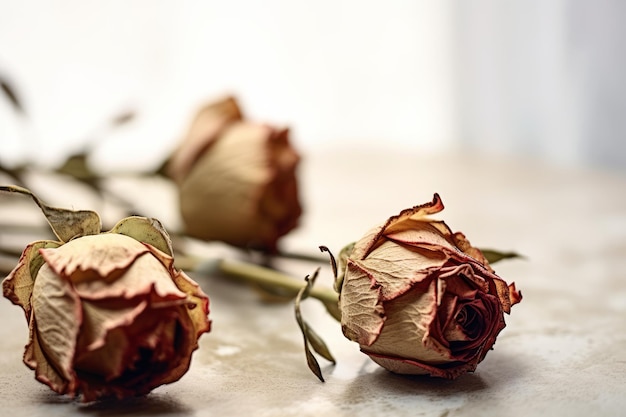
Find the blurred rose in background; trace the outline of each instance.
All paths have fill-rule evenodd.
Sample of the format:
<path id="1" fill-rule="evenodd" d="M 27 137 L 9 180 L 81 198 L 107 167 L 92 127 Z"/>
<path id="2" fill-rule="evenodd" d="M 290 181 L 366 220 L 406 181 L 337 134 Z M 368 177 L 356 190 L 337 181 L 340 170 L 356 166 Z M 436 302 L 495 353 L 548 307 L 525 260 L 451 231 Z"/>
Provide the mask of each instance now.
<path id="1" fill-rule="evenodd" d="M 302 211 L 299 200 L 296 170 L 300 158 L 290 143 L 287 128 L 276 128 L 268 125 L 244 121 L 235 99 L 230 97 L 204 107 L 197 114 L 186 137 L 171 157 L 166 170 L 178 187 L 180 209 L 186 233 L 190 236 L 209 241 L 216 240 L 240 247 L 261 249 L 271 252 L 276 251 L 278 239 L 296 227 Z"/>

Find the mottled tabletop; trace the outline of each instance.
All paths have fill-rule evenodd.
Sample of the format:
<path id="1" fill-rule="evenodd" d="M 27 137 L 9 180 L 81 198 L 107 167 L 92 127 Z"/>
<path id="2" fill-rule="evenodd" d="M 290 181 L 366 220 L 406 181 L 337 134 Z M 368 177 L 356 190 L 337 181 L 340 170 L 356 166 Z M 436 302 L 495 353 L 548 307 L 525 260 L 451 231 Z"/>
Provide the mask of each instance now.
<path id="1" fill-rule="evenodd" d="M 147 415 L 362 416 L 527 416 L 531 415 L 622 416 L 626 405 L 626 175 L 596 169 L 560 166 L 520 159 L 462 153 L 427 155 L 389 150 L 338 149 L 311 153 L 304 159 L 299 172 L 305 213 L 299 228 L 283 240 L 282 246 L 292 252 L 317 254 L 319 244 L 338 252 L 343 245 L 361 237 L 367 230 L 405 208 L 429 201 L 437 191 L 447 209 L 437 215 L 454 230 L 463 231 L 475 246 L 517 251 L 525 257 L 495 264 L 496 272 L 508 282 L 514 281 L 523 294 L 523 301 L 515 306 L 493 349 L 473 373 L 452 380 L 399 376 L 382 369 L 360 352 L 358 346 L 343 337 L 340 327 L 315 299 L 303 302 L 304 317 L 325 340 L 338 362 L 334 366 L 320 359 L 326 382 L 321 384 L 307 368 L 292 303 L 267 303 L 247 286 L 222 277 L 190 272 L 211 299 L 212 331 L 202 337 L 188 373 L 177 383 L 159 387 L 147 396 L 119 402 L 82 403 L 56 394 L 37 381 L 21 360 L 28 333 L 22 310 L 0 298 L 0 408 L 5 416 Z M 173 187 L 161 180 L 114 177 L 105 186 L 131 200 L 143 214 L 160 219 L 168 230 L 180 227 Z M 79 186 L 58 178 L 35 172 L 30 175 L 34 190 L 49 204 L 100 211 L 104 221 L 114 222 L 120 211 Z M 28 199 L 0 196 L 3 245 L 43 238 L 35 230 L 27 237 L 5 226 L 10 223 L 43 225 L 43 221 Z M 319 286 L 332 286 L 332 274 L 328 264 L 287 259 L 276 261 L 279 268 L 300 279 L 322 265 Z M 240 256 L 224 246 L 194 242 L 192 249 L 202 256 Z"/>

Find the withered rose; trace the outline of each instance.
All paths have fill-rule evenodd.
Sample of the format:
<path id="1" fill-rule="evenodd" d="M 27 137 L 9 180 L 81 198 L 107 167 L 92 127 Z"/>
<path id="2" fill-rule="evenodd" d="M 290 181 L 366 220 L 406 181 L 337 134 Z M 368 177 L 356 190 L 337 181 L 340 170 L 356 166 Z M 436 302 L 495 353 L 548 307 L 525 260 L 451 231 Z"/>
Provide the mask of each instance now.
<path id="1" fill-rule="evenodd" d="M 167 169 L 169 175 L 178 185 L 181 214 L 187 234 L 200 239 L 222 241 L 235 246 L 272 251 L 276 249 L 278 239 L 296 227 L 301 213 L 296 175 L 299 156 L 290 144 L 287 129 L 279 129 L 271 126 L 243 121 L 239 107 L 232 97 L 205 107 L 197 115 L 186 138 L 170 158 Z"/>
<path id="2" fill-rule="evenodd" d="M 494 344 L 498 334 L 505 326 L 504 313 L 521 300 L 521 295 L 515 288 L 514 284 L 508 285 L 496 275 L 479 249 L 472 247 L 462 232 L 453 233 L 445 223 L 428 217 L 443 210 L 441 199 L 436 194 L 432 202 L 403 211 L 368 233 L 342 256 L 343 276 L 339 279 L 341 320 L 344 336 L 360 344 L 362 351 L 380 365 L 396 373 L 411 374 L 426 374 L 447 378 L 454 378 L 466 372 L 474 370 Z"/>
<path id="3" fill-rule="evenodd" d="M 82 393 L 84 402 L 111 396 L 120 398 L 146 394 L 157 386 L 178 380 L 189 369 L 192 352 L 197 349 L 199 336 L 210 329 L 208 314 L 209 300 L 196 283 L 174 267 L 170 238 L 157 220 L 131 216 L 119 222 L 110 232 L 100 233 L 99 218 L 92 212 L 72 212 L 42 207 L 60 241 L 35 241 L 24 250 L 18 264 L 3 282 L 4 296 L 24 309 L 30 335 L 23 359 L 25 364 L 35 371 L 36 379 L 60 394 L 74 395 Z M 76 222 L 76 218 L 64 217 L 66 213 L 90 214 Z"/>

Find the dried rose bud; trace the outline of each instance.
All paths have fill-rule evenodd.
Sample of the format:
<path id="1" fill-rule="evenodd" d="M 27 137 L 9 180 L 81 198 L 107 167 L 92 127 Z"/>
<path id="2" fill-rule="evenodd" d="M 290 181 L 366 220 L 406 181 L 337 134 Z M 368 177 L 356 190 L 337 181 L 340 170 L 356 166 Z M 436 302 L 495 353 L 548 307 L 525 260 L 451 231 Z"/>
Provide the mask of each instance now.
<path id="1" fill-rule="evenodd" d="M 23 308 L 29 325 L 30 338 L 24 354 L 24 363 L 35 371 L 36 379 L 60 394 L 75 395 L 82 392 L 84 402 L 111 396 L 119 398 L 146 394 L 156 387 L 180 379 L 189 368 L 192 352 L 197 349 L 199 336 L 210 329 L 208 314 L 209 300 L 196 283 L 174 267 L 170 238 L 157 220 L 140 217 L 129 217 L 119 222 L 110 232 L 100 233 L 99 218 L 94 212 L 75 212 L 53 209 L 45 214 L 60 241 L 40 241 L 32 243 L 24 250 L 18 264 L 3 282 L 4 296 Z"/>
<path id="2" fill-rule="evenodd" d="M 233 98 L 229 98 L 203 108 L 197 115 L 186 138 L 170 159 L 167 172 L 178 184 L 181 215 L 188 235 L 205 240 L 219 240 L 238 247 L 255 248 L 271 251 L 276 249 L 278 239 L 296 227 L 302 210 L 300 205 L 295 171 L 299 161 L 299 156 L 290 144 L 287 129 L 279 129 L 266 125 L 242 121 L 240 110 Z"/>
<path id="3" fill-rule="evenodd" d="M 426 374 L 447 378 L 454 378 L 468 371 L 473 371 L 493 346 L 499 332 L 505 327 L 504 312 L 509 313 L 511 307 L 522 299 L 514 284 L 508 285 L 495 274 L 480 250 L 471 246 L 462 233 L 453 233 L 444 222 L 431 219 L 427 215 L 440 212 L 444 206 L 436 194 L 432 202 L 403 211 L 398 215 L 390 218 L 381 226 L 370 231 L 340 258 L 344 275 L 339 277 L 341 321 L 344 335 L 359 344 L 362 351 L 380 365 L 396 373 L 411 374 Z"/>

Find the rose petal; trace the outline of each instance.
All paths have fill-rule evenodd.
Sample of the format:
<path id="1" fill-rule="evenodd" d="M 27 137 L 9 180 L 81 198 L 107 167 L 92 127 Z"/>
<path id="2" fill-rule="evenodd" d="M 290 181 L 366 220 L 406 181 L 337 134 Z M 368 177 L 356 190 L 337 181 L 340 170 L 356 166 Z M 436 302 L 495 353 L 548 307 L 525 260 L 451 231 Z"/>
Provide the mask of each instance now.
<path id="1" fill-rule="evenodd" d="M 488 270 L 491 272 L 494 272 L 490 265 L 488 261 L 483 254 L 478 248 L 473 247 L 463 233 L 459 232 L 455 232 L 453 236 L 456 246 L 467 255 L 471 257 L 484 266 Z"/>
<path id="2" fill-rule="evenodd" d="M 432 251 L 426 248 L 402 246 L 387 240 L 371 252 L 365 260 L 354 260 L 353 262 L 361 268 L 369 272 L 381 288 L 382 300 L 386 301 L 397 297 L 409 290 L 414 284 L 422 281 L 432 274 L 433 270 L 441 267 L 447 261 L 447 256 L 441 252 Z"/>
<path id="3" fill-rule="evenodd" d="M 56 249 L 41 249 L 40 252 L 45 260 L 58 275 L 69 277 L 75 283 L 84 280 L 107 277 L 114 271 L 125 269 L 140 255 L 149 251 L 143 244 L 130 237 L 118 234 L 100 234 L 98 235 L 85 236 L 71 241 Z"/>
<path id="4" fill-rule="evenodd" d="M 194 324 L 189 314 L 180 313 L 176 323 L 177 327 L 174 333 L 170 335 L 172 343 L 169 344 L 174 346 L 173 342 L 179 343 L 176 346 L 176 361 L 162 360 L 169 362 L 169 368 L 166 374 L 162 375 L 159 384 L 167 384 L 179 380 L 189 369 L 191 362 L 191 353 L 198 348 L 198 335 L 204 331 L 208 331 L 208 327 L 204 330 L 196 334 L 193 330 L 198 328 L 197 323 Z M 184 335 L 182 338 L 178 335 Z M 206 322 L 206 316 L 204 321 Z M 167 345 L 167 343 L 162 344 Z"/>
<path id="5" fill-rule="evenodd" d="M 437 317 L 438 319 L 438 329 L 446 329 L 451 326 L 455 318 L 455 314 L 457 310 L 458 297 L 454 295 L 449 293 L 445 293 L 445 289 L 441 288 L 445 286 L 445 281 L 439 279 L 440 288 L 438 293 L 444 293 L 441 297 L 440 296 L 441 300 L 438 305 Z M 441 340 L 447 340 L 442 333 Z M 445 346 L 449 347 L 448 345 Z"/>
<path id="6" fill-rule="evenodd" d="M 82 351 L 77 357 L 74 365 L 82 381 L 81 390 L 85 393 L 91 387 L 100 385 L 107 381 L 117 377 L 123 373 L 126 367 L 126 357 L 131 349 L 128 338 L 125 334 L 123 329 L 119 328 L 114 328 L 107 331 L 102 339 L 100 339 L 88 346 L 88 350 Z"/>
<path id="7" fill-rule="evenodd" d="M 127 324 L 113 329 L 106 335 L 106 342 L 98 349 L 86 353 L 77 361 L 76 366 L 83 382 L 81 388 L 86 399 L 112 395 L 120 398 L 145 394 L 160 385 L 178 380 L 189 368 L 192 352 L 196 347 L 196 339 L 184 306 L 164 307 L 146 307 L 139 315 Z"/>
<path id="8" fill-rule="evenodd" d="M 516 289 L 515 284 L 513 281 L 508 287 L 509 291 L 509 299 L 511 302 L 511 306 L 516 304 L 520 302 L 522 299 L 522 293 Z"/>
<path id="9" fill-rule="evenodd" d="M 454 362 L 442 366 L 430 365 L 426 363 L 415 360 L 363 351 L 371 357 L 373 361 L 392 372 L 400 374 L 419 375 L 427 375 L 449 379 L 453 379 L 468 372 L 473 372 L 476 368 L 477 363 L 464 363 Z"/>
<path id="10" fill-rule="evenodd" d="M 492 295 L 478 292 L 476 300 L 466 303 L 461 303 L 458 308 L 470 308 L 477 314 L 476 319 L 475 328 L 471 329 L 464 325 L 460 330 L 466 335 L 466 340 L 454 340 L 450 339 L 450 346 L 453 358 L 459 361 L 480 363 L 478 362 L 482 361 L 495 342 L 496 338 L 499 333 L 505 326 L 501 307 L 497 298 Z M 471 335 L 468 333 L 473 330 L 475 334 Z"/>
<path id="11" fill-rule="evenodd" d="M 409 218 L 392 225 L 384 232 L 384 236 L 390 240 L 402 244 L 413 246 L 418 246 L 422 244 L 426 244 L 430 246 L 438 246 L 450 249 L 456 249 L 451 232 L 445 223 L 440 221 L 426 221 Z"/>
<path id="12" fill-rule="evenodd" d="M 81 345 L 85 345 L 85 349 L 76 359 L 76 368 L 84 372 L 100 376 L 103 381 L 111 381 L 121 376 L 133 364 L 132 359 L 137 355 L 140 347 L 154 350 L 159 342 L 161 326 L 174 320 L 178 308 L 152 306 L 147 297 L 131 308 L 116 310 L 116 306 L 108 306 L 104 303 L 84 303 L 88 306 L 85 312 L 96 313 L 92 321 L 87 323 L 92 328 L 90 332 L 98 338 L 92 339 L 89 334 L 81 334 Z M 97 319 L 105 319 L 107 322 L 99 323 Z M 162 347 L 168 349 L 167 345 Z"/>
<path id="13" fill-rule="evenodd" d="M 433 322 L 438 323 L 436 319 L 437 311 L 438 287 L 436 278 L 429 281 L 415 285 L 411 290 L 399 297 L 384 304 L 386 320 L 379 336 L 374 343 L 367 347 L 367 351 L 379 354 L 409 358 L 433 364 L 450 362 L 450 353 L 446 346 L 430 336 L 430 329 Z"/>
<path id="14" fill-rule="evenodd" d="M 450 262 L 438 271 L 438 279 L 446 281 L 446 291 L 455 295 L 464 300 L 470 300 L 475 298 L 478 290 L 485 292 L 489 292 L 489 285 L 487 281 L 479 275 L 475 274 L 471 264 L 462 264 L 458 265 L 452 262 Z"/>
<path id="15" fill-rule="evenodd" d="M 369 273 L 348 259 L 346 274 L 340 298 L 340 307 L 342 314 L 341 324 L 344 335 L 349 339 L 357 342 L 362 345 L 368 346 L 376 341 L 385 321 L 385 312 L 383 306 L 380 287 Z"/>
<path id="16" fill-rule="evenodd" d="M 55 366 L 52 365 L 40 343 L 36 329 L 37 323 L 33 317 L 29 327 L 29 341 L 25 348 L 23 362 L 31 369 L 35 370 L 35 378 L 42 383 L 48 385 L 51 389 L 60 394 L 65 394 L 74 395 L 75 391 L 75 386 L 72 382 L 73 378 L 68 381 Z"/>
<path id="17" fill-rule="evenodd" d="M 148 295 L 154 286 L 154 293 L 159 297 L 159 301 L 170 300 L 187 300 L 187 295 L 176 286 L 170 273 L 163 264 L 150 253 L 145 253 L 140 256 L 114 280 L 109 282 L 102 280 L 89 280 L 75 283 L 76 292 L 85 300 L 95 300 L 109 298 L 131 299 L 141 295 Z"/>
<path id="18" fill-rule="evenodd" d="M 141 299 L 130 300 L 122 299 L 82 300 L 82 305 L 84 313 L 84 320 L 80 335 L 78 349 L 79 352 L 89 352 L 97 349 L 103 346 L 108 333 L 116 328 L 128 326 L 145 310 L 148 304 L 148 295 Z M 80 360 L 79 356 L 76 360 Z"/>
<path id="19" fill-rule="evenodd" d="M 50 385 L 53 390 L 60 393 L 74 393 L 76 381 L 75 374 L 73 370 L 73 361 L 77 338 L 82 320 L 82 313 L 79 298 L 68 281 L 56 275 L 48 265 L 43 265 L 40 269 L 33 287 L 32 301 L 33 317 L 31 332 L 32 339 L 26 349 L 24 360 L 29 366 L 35 368 L 37 379 Z"/>

